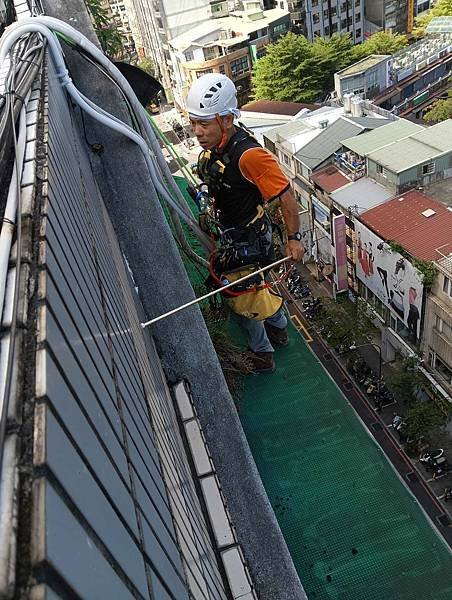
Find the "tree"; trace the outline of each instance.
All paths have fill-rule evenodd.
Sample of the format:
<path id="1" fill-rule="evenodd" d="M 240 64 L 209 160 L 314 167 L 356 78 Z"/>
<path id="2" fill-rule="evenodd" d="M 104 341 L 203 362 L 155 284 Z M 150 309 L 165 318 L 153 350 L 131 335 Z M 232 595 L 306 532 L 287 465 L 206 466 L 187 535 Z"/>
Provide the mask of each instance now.
<path id="1" fill-rule="evenodd" d="M 391 55 L 403 48 L 408 44 L 407 36 L 396 33 L 381 31 L 375 33 L 363 43 L 354 47 L 353 52 L 354 60 L 357 61 L 362 59 L 372 54 L 383 55 Z"/>
<path id="2" fill-rule="evenodd" d="M 312 44 L 303 36 L 299 36 L 290 32 L 284 36 L 276 43 L 268 46 L 266 55 L 257 61 L 254 69 L 252 82 L 254 99 L 279 100 L 297 102 L 313 102 L 333 88 L 334 73 L 352 62 L 352 44 L 348 35 L 342 37 L 335 35 L 329 39 L 318 38 Z"/>
<path id="3" fill-rule="evenodd" d="M 424 120 L 431 122 L 437 122 L 452 118 L 452 89 L 448 90 L 448 95 L 447 99 L 442 99 L 435 101 L 427 112 L 423 116 Z"/>
<path id="4" fill-rule="evenodd" d="M 155 70 L 153 61 L 148 57 L 146 57 L 139 61 L 137 66 L 148 74 L 152 76 L 154 76 Z"/>
<path id="5" fill-rule="evenodd" d="M 452 16 L 452 0 L 437 0 L 434 6 L 425 14 L 423 14 L 416 18 L 416 27 L 413 32 L 417 37 L 421 37 L 425 34 L 425 29 L 432 19 L 436 17 L 445 16 Z"/>
<path id="6" fill-rule="evenodd" d="M 410 447 L 415 451 L 419 451 L 421 446 L 428 445 L 434 445 L 439 436 L 442 429 L 445 426 L 446 418 L 439 407 L 433 402 L 429 401 L 427 402 L 418 402 L 409 409 L 406 416 L 406 424 L 403 429 L 403 433 Z"/>
<path id="7" fill-rule="evenodd" d="M 94 23 L 95 31 L 104 52 L 109 56 L 118 56 L 124 52 L 124 39 L 120 32 L 117 29 L 115 24 L 110 21 L 107 11 L 102 5 L 101 0 L 85 0 Z"/>

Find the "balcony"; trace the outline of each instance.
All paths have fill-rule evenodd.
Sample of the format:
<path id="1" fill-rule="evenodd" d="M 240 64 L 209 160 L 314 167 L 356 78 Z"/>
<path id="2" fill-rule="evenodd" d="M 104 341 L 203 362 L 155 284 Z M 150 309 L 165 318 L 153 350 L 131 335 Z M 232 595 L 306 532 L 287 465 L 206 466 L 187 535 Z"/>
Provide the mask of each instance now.
<path id="1" fill-rule="evenodd" d="M 352 181 L 355 181 L 366 175 L 366 165 L 365 160 L 350 151 L 344 152 L 336 152 L 334 155 L 334 163 L 336 167 L 346 174 Z"/>

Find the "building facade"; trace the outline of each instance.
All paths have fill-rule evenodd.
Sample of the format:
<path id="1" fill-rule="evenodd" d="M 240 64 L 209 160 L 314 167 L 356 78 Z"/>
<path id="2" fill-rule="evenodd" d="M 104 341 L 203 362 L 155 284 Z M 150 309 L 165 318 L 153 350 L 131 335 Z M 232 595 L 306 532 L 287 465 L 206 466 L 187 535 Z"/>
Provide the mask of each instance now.
<path id="1" fill-rule="evenodd" d="M 316 37 L 329 37 L 335 34 L 343 35 L 349 33 L 354 44 L 364 41 L 364 0 L 328 0 L 327 2 L 320 0 L 306 0 L 302 5 L 304 8 L 304 14 L 299 2 L 295 3 L 298 9 L 291 14 L 296 15 L 295 22 L 304 21 L 304 26 L 308 39 L 312 40 Z"/>
<path id="2" fill-rule="evenodd" d="M 365 0 L 365 37 L 368 37 L 377 31 L 382 30 L 402 34 L 411 32 L 413 28 L 415 12 L 415 0 Z"/>
<path id="3" fill-rule="evenodd" d="M 444 248 L 438 250 L 438 258 L 435 262 L 438 272 L 438 276 L 427 299 L 423 344 L 423 352 L 424 360 L 434 377 L 438 379 L 439 383 L 447 389 L 452 396 L 452 258 Z"/>
<path id="4" fill-rule="evenodd" d="M 287 11 L 277 8 L 263 11 L 259 2 L 246 2 L 243 10 L 227 13 L 227 3 L 216 3 L 223 16 L 205 22 L 172 39 L 169 43 L 172 68 L 172 80 L 175 103 L 184 110 L 185 98 L 192 82 L 204 74 L 215 72 L 226 74 L 236 84 L 239 106 L 248 101 L 251 84 L 251 73 L 253 65 L 265 52 L 266 45 L 277 41 L 280 36 L 288 32 L 290 25 L 289 15 Z"/>

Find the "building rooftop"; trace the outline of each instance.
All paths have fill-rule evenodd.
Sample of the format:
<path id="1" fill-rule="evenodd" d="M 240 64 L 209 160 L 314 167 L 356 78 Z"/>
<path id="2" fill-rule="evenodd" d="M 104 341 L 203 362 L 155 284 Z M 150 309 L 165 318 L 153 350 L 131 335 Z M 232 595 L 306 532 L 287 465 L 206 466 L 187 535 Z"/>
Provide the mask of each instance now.
<path id="1" fill-rule="evenodd" d="M 445 33 L 452 34 L 452 16 L 443 16 L 441 17 L 434 17 L 426 27 L 426 33 L 430 34 L 435 33 Z"/>
<path id="2" fill-rule="evenodd" d="M 440 180 L 432 184 L 425 187 L 424 192 L 429 196 L 443 203 L 447 206 L 452 207 L 452 178 L 447 178 L 449 179 Z"/>
<path id="3" fill-rule="evenodd" d="M 311 175 L 311 180 L 325 192 L 330 193 L 350 183 L 350 180 L 334 166 L 330 165 L 318 171 Z"/>
<path id="4" fill-rule="evenodd" d="M 231 16 L 208 20 L 174 38 L 169 42 L 172 47 L 180 51 L 184 51 L 193 46 L 207 47 L 215 45 L 228 46 L 233 46 L 242 42 L 248 38 L 249 34 L 264 28 L 273 22 L 289 14 L 288 11 L 276 8 L 268 10 L 262 12 L 262 18 L 254 20 L 249 20 L 245 14 L 242 16 Z M 213 40 L 212 35 L 217 34 Z M 220 34 L 225 37 L 220 39 Z"/>
<path id="5" fill-rule="evenodd" d="M 294 116 L 298 114 L 301 110 L 306 109 L 310 111 L 316 110 L 320 106 L 316 104 L 299 103 L 268 100 L 257 100 L 259 101 L 250 102 L 241 107 L 240 111 L 249 111 L 261 113 L 269 113 L 275 115 L 281 115 Z"/>
<path id="6" fill-rule="evenodd" d="M 361 215 L 361 220 L 375 232 L 387 241 L 393 240 L 400 244 L 414 257 L 426 260 L 436 260 L 440 257 L 436 249 L 441 248 L 442 253 L 446 255 L 452 251 L 452 211 L 440 202 L 417 190 L 412 190 L 368 211 Z"/>
<path id="7" fill-rule="evenodd" d="M 358 136 L 343 140 L 343 145 L 357 154 L 361 156 L 366 156 L 370 153 L 380 148 L 424 129 L 423 127 L 404 119 L 399 119 L 389 123 L 384 127 L 376 129 Z"/>
<path id="8" fill-rule="evenodd" d="M 358 118 L 341 116 L 325 129 L 320 129 L 319 134 L 309 142 L 301 147 L 294 156 L 309 168 L 314 169 L 328 158 L 342 146 L 342 140 L 352 133 L 356 135 L 363 132 L 367 128 L 372 129 L 387 124 L 388 120 L 381 118 L 380 119 L 363 117 Z"/>
<path id="9" fill-rule="evenodd" d="M 361 73 L 374 66 L 392 57 L 389 55 L 371 55 L 363 59 L 336 73 L 342 78 Z"/>
<path id="10" fill-rule="evenodd" d="M 350 210 L 355 214 L 360 214 L 364 213 L 370 209 L 388 201 L 394 195 L 391 191 L 372 179 L 367 177 L 363 177 L 342 187 L 331 193 L 332 200 L 345 209 Z"/>
<path id="11" fill-rule="evenodd" d="M 397 173 L 404 171 L 422 163 L 435 158 L 452 151 L 452 118 L 444 121 L 380 148 L 367 154 L 369 158 L 386 167 L 390 170 Z"/>
<path id="12" fill-rule="evenodd" d="M 318 135 L 313 139 L 303 146 L 296 152 L 295 157 L 309 168 L 314 169 L 328 158 L 341 147 L 342 139 L 351 135 L 363 131 L 363 127 L 345 118 L 341 117 L 324 129 L 320 129 Z"/>
<path id="13" fill-rule="evenodd" d="M 289 122 L 279 126 L 273 128 L 266 132 L 265 136 L 271 141 L 275 143 L 281 141 L 285 139 L 287 140 L 303 131 L 309 129 L 307 125 L 301 120 L 293 120 Z"/>

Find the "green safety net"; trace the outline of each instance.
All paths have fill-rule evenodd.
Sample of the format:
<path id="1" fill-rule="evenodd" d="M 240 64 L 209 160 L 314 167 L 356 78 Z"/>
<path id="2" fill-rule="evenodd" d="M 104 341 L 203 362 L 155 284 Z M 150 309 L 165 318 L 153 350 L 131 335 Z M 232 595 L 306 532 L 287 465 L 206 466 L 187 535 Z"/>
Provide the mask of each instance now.
<path id="1" fill-rule="evenodd" d="M 255 461 L 300 578 L 310 600 L 452 600 L 452 561 L 449 549 L 367 431 L 346 399 L 295 328 L 289 326 L 290 345 L 276 351 L 277 370 L 274 374 L 245 377 L 245 388 L 239 403 L 239 415 Z M 206 272 L 183 256 L 192 285 L 201 290 Z M 196 215 L 196 208 L 186 192 L 186 180 L 175 176 L 176 182 L 187 198 Z M 194 236 L 186 230 L 191 245 L 201 254 L 201 249 Z"/>
<path id="2" fill-rule="evenodd" d="M 277 371 L 273 374 L 246 378 L 239 415 L 264 485 L 303 585 L 310 600 L 444 600 L 452 598 L 452 560 L 448 547 L 433 527 L 415 499 L 401 481 L 380 448 L 371 437 L 344 396 L 295 328 L 290 327 L 290 345 L 275 352 Z"/>

